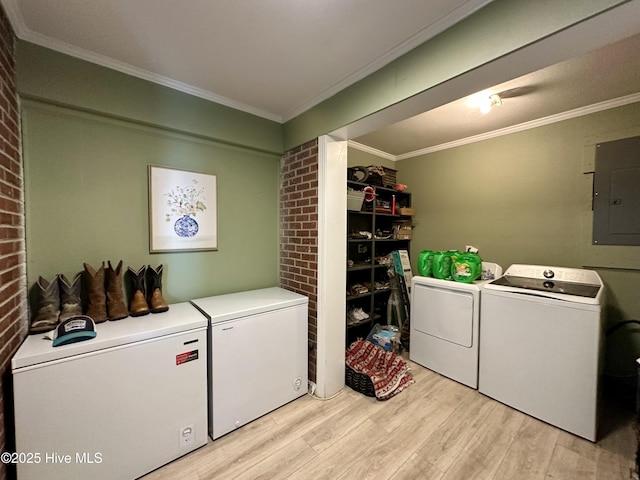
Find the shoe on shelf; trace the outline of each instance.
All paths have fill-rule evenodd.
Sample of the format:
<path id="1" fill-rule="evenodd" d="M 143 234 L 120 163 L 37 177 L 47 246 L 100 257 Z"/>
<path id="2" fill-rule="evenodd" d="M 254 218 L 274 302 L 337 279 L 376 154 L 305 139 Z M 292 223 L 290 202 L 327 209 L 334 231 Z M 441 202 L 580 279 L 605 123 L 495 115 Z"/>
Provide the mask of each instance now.
<path id="1" fill-rule="evenodd" d="M 350 287 L 350 294 L 353 295 L 360 295 L 369 292 L 368 288 L 362 284 L 358 283 L 354 284 Z"/>
<path id="2" fill-rule="evenodd" d="M 347 322 L 350 326 L 361 322 L 369 318 L 369 315 L 360 307 L 350 307 L 347 317 Z"/>

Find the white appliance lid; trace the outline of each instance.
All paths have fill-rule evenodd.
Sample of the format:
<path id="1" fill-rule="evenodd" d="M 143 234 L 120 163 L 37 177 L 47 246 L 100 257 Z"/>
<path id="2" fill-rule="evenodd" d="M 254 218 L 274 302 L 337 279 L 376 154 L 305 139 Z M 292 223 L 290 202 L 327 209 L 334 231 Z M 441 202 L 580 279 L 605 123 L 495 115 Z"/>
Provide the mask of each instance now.
<path id="1" fill-rule="evenodd" d="M 52 340 L 46 339 L 44 335 L 50 335 L 54 332 L 29 335 L 25 340 L 12 359 L 12 366 L 13 370 L 46 362 L 53 361 L 119 346 L 201 328 L 207 328 L 208 322 L 206 317 L 188 302 L 169 305 L 169 311 L 137 317 L 128 317 L 122 320 L 105 322 L 96 324 L 96 337 L 92 339 L 55 347 L 52 346 Z"/>
<path id="2" fill-rule="evenodd" d="M 594 285 L 602 285 L 602 281 L 599 275 L 595 271 L 586 269 L 566 267 L 518 264 L 513 264 L 505 271 L 504 275 L 509 275 L 541 279 L 552 279 L 557 281 L 561 281 Z"/>
<path id="3" fill-rule="evenodd" d="M 419 286 L 428 286 L 446 290 L 450 290 L 473 291 L 478 292 L 487 284 L 492 280 L 477 280 L 471 283 L 458 282 L 453 280 L 438 279 L 433 277 L 413 276 L 411 282 L 412 288 L 411 293 L 414 294 L 414 287 Z"/>
<path id="4" fill-rule="evenodd" d="M 576 268 L 549 266 L 514 264 L 507 269 L 503 276 L 489 283 L 485 288 L 491 289 L 493 288 L 502 289 L 514 292 L 530 293 L 536 295 L 580 302 L 597 303 L 603 288 L 602 280 L 595 271 Z"/>
<path id="5" fill-rule="evenodd" d="M 566 282 L 548 279 L 541 279 L 526 277 L 522 277 L 511 275 L 506 275 L 493 281 L 493 285 L 498 285 L 536 291 L 555 293 L 590 298 L 596 298 L 600 289 L 600 285 L 591 285 L 587 284 Z"/>
<path id="6" fill-rule="evenodd" d="M 194 299 L 190 302 L 201 310 L 203 314 L 209 318 L 212 324 L 220 322 L 289 307 L 308 303 L 308 297 L 277 287 L 268 288 Z"/>

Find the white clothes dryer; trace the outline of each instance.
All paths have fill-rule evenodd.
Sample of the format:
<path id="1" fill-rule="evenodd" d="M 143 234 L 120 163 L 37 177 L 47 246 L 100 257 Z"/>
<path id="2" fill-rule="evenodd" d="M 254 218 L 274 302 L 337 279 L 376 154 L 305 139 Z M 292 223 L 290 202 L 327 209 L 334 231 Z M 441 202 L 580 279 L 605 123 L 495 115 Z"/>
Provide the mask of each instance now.
<path id="1" fill-rule="evenodd" d="M 596 441 L 598 409 L 598 391 L 604 341 L 602 308 L 604 293 L 603 283 L 595 271 L 571 268 L 524 265 L 512 265 L 501 278 L 486 285 L 482 293 L 480 340 L 479 391 L 503 403 L 555 426 L 592 441 Z"/>
<path id="2" fill-rule="evenodd" d="M 411 301 L 410 342 L 409 356 L 411 360 L 427 368 L 475 389 L 478 384 L 478 362 L 481 288 L 492 280 L 480 280 L 470 284 L 415 275 L 412 279 Z M 483 271 L 488 272 L 492 278 L 499 277 L 502 273 L 502 268 L 495 263 L 483 262 Z"/>

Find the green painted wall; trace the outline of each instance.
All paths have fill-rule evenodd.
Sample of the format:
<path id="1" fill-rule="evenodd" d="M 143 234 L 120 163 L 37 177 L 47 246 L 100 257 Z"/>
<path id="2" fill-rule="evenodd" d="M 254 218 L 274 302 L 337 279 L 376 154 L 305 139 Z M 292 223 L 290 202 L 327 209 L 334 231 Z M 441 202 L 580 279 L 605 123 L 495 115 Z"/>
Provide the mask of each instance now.
<path id="1" fill-rule="evenodd" d="M 363 79 L 284 124 L 284 150 L 294 147 L 320 135 L 329 133 L 462 74 L 468 72 L 549 35 L 624 2 L 619 0 L 584 0 L 560 3 L 556 0 L 496 0 L 474 14 Z M 491 85 L 475 85 L 476 91 Z M 441 103 L 456 99 L 452 98 Z"/>
<path id="2" fill-rule="evenodd" d="M 176 302 L 204 296 L 277 285 L 279 280 L 278 266 L 279 216 L 279 163 L 282 150 L 282 125 L 133 77 L 25 42 L 18 42 L 16 55 L 18 91 L 21 95 L 27 250 L 27 282 L 32 286 L 40 275 L 49 279 L 59 272 L 71 277 L 82 270 L 84 261 L 97 268 L 102 261 L 122 262 L 136 269 L 145 264 L 164 265 L 164 290 L 166 301 Z M 149 164 L 180 168 L 217 175 L 218 251 L 149 254 L 147 170 Z"/>
<path id="3" fill-rule="evenodd" d="M 607 320 L 609 325 L 621 320 L 640 319 L 640 247 L 591 245 L 592 215 L 591 204 L 593 175 L 583 173 L 593 171 L 596 143 L 640 135 L 640 102 L 538 128 L 397 162 L 398 180 L 409 185 L 417 212 L 411 251 L 415 272 L 417 256 L 421 250 L 463 249 L 468 244 L 478 247 L 484 260 L 497 262 L 505 268 L 514 263 L 544 264 L 590 268 L 598 271 L 607 287 Z M 640 329 L 632 328 L 633 336 L 619 335 L 620 340 L 610 351 L 618 363 L 625 359 L 623 370 L 634 375 L 633 359 L 640 356 Z"/>
<path id="4" fill-rule="evenodd" d="M 165 265 L 164 292 L 168 302 L 274 285 L 278 282 L 279 162 L 282 152 L 406 99 L 617 4 L 621 0 L 582 0 L 578 2 L 497 0 L 468 19 L 298 117 L 283 125 L 19 40 L 16 51 L 17 87 L 21 98 L 26 218 L 27 280 L 31 286 L 39 275 L 50 278 L 59 272 L 71 277 L 87 262 L 96 267 L 106 259 L 136 268 L 144 264 Z M 389 164 L 354 153 L 350 160 L 358 164 L 378 163 L 399 170 L 399 181 L 410 184 L 418 211 L 413 257 L 420 248 L 447 248 L 472 243 L 480 247 L 483 255 L 506 265 L 515 261 L 615 267 L 620 265 L 633 270 L 599 269 L 610 290 L 608 311 L 612 318 L 639 317 L 637 294 L 639 264 L 636 248 L 590 247 L 590 178 L 582 173 L 582 160 L 594 151 L 587 139 L 638 127 L 638 114 L 634 110 L 629 124 L 615 118 L 613 127 L 604 120 L 566 122 L 560 127 L 547 127 L 510 139 L 499 139 L 432 155 L 427 163 L 409 160 Z M 218 175 L 218 251 L 149 254 L 148 240 L 147 165 L 162 165 Z M 468 182 L 475 184 L 473 194 L 467 191 Z"/>
<path id="5" fill-rule="evenodd" d="M 167 302 L 185 301 L 191 298 L 278 285 L 278 240 L 279 156 L 258 152 L 166 130 L 27 100 L 22 103 L 28 283 L 32 285 L 40 274 L 49 279 L 60 272 L 70 277 L 83 269 L 83 261 L 97 268 L 101 261 L 111 260 L 114 265 L 120 260 L 136 269 L 145 264 L 164 265 L 164 291 Z M 151 164 L 187 169 L 217 175 L 218 251 L 149 254 L 148 234 L 147 168 Z"/>
<path id="6" fill-rule="evenodd" d="M 166 87 L 42 47 L 18 40 L 16 50 L 17 87 L 22 98 L 33 98 L 86 111 L 96 112 L 102 115 L 134 121 L 142 124 L 157 126 L 170 130 L 266 152 L 282 154 L 282 128 L 281 124 Z"/>

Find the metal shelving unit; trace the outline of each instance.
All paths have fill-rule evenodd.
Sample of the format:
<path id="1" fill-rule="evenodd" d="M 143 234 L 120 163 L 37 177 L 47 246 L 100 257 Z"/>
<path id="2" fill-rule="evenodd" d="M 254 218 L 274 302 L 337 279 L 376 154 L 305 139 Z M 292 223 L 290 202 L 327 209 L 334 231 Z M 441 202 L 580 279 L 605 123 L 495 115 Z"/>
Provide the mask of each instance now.
<path id="1" fill-rule="evenodd" d="M 375 200 L 371 202 L 364 202 L 360 211 L 351 210 L 347 211 L 347 281 L 346 304 L 347 330 L 346 335 L 347 345 L 359 338 L 365 338 L 375 323 L 386 324 L 387 304 L 391 290 L 386 265 L 380 264 L 378 259 L 385 257 L 394 250 L 402 249 L 409 250 L 410 239 L 384 238 L 393 234 L 393 227 L 395 223 L 411 221 L 412 216 L 395 214 L 385 211 L 395 195 L 395 207 L 411 207 L 411 194 L 407 192 L 399 192 L 390 188 L 352 181 L 347 181 L 348 188 L 360 190 L 371 185 L 375 190 Z M 350 312 L 354 309 L 360 309 L 367 314 L 368 318 L 356 319 Z M 359 232 L 368 232 L 372 238 L 353 238 Z"/>

